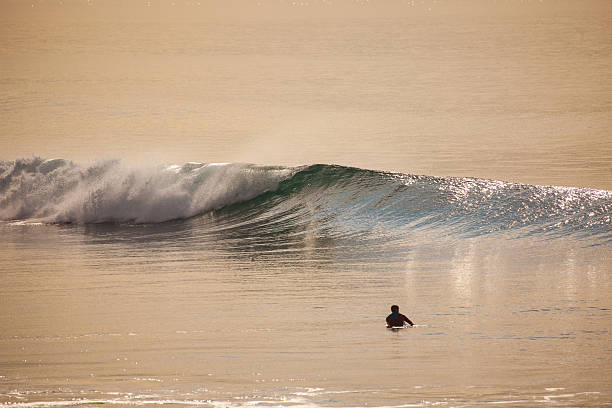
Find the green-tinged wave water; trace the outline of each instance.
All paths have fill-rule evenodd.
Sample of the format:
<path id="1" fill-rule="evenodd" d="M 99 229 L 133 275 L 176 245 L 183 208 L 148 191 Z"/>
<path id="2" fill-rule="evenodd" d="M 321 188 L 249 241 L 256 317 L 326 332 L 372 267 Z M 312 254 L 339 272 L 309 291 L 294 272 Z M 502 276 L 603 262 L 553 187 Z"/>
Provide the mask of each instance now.
<path id="1" fill-rule="evenodd" d="M 260 227 L 264 224 L 268 230 L 279 232 L 285 228 L 289 231 L 314 229 L 328 236 L 375 236 L 385 240 L 406 234 L 413 230 L 426 230 L 466 237 L 488 234 L 506 234 L 511 237 L 540 235 L 549 238 L 567 236 L 592 238 L 602 243 L 610 240 L 612 231 L 609 212 L 612 202 L 612 193 L 607 191 L 564 187 L 524 185 L 499 181 L 469 178 L 445 178 L 399 174 L 328 165 L 312 165 L 304 168 L 281 182 L 275 191 L 266 193 L 246 202 L 235 203 L 215 212 L 216 220 L 229 228 Z"/>

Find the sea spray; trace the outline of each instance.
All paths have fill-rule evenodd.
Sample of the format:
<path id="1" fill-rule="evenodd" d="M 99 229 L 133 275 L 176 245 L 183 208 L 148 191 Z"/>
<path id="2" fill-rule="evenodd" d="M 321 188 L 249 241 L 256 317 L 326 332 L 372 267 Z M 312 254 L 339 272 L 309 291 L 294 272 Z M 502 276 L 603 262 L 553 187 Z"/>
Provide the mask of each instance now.
<path id="1" fill-rule="evenodd" d="M 219 164 L 187 163 L 181 166 L 138 166 L 116 160 L 103 161 L 85 167 L 62 159 L 43 160 L 39 158 L 0 163 L 0 220 L 26 220 L 56 223 L 91 223 L 114 222 L 154 223 L 190 217 L 237 202 L 251 199 L 267 191 L 274 190 L 280 181 L 290 175 L 292 170 L 279 167 L 268 167 L 243 164 Z"/>

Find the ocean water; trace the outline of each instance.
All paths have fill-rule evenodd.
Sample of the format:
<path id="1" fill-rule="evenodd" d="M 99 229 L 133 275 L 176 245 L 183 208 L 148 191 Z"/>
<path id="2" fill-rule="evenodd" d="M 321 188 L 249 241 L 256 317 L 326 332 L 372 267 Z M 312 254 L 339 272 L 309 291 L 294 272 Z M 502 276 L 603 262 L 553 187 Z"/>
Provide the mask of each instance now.
<path id="1" fill-rule="evenodd" d="M 85 167 L 65 160 L 30 159 L 1 163 L 2 292 L 0 401 L 5 406 L 325 406 L 474 406 L 494 404 L 576 406 L 602 406 L 610 402 L 611 348 L 609 325 L 612 315 L 610 260 L 612 191 L 525 185 L 483 179 L 427 177 L 327 165 L 290 168 L 232 164 L 187 163 L 181 166 L 137 167 L 116 160 Z M 401 331 L 386 330 L 383 320 L 394 302 L 417 324 Z"/>
<path id="2" fill-rule="evenodd" d="M 610 1 L 379 1 L 100 1 L 0 1 L 0 407 L 306 407 L 519 406 L 598 407 L 612 405 L 612 220 L 612 77 Z M 393 303 L 416 324 L 393 332 L 384 323 Z"/>
<path id="3" fill-rule="evenodd" d="M 611 4 L 608 0 L 506 1 L 493 2 L 480 0 L 360 2 L 338 0 L 327 6 L 323 1 L 297 2 L 273 1 L 220 1 L 154 0 L 149 7 L 137 0 L 116 1 L 36 0 L 31 3 L 8 0 L 0 2 L 0 115 L 0 158 L 7 161 L 35 156 L 87 161 L 114 157 L 144 163 L 237 162 L 290 166 L 324 163 L 421 175 L 477 177 L 531 184 L 582 187 L 612 190 L 612 152 L 611 124 L 612 89 Z"/>

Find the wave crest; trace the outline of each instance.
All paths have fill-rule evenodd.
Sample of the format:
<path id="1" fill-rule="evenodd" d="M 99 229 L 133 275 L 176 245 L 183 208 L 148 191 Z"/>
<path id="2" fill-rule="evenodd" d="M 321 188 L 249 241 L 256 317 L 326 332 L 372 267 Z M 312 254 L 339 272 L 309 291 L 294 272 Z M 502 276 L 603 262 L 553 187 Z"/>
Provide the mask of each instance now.
<path id="1" fill-rule="evenodd" d="M 212 230 L 250 231 L 255 234 L 301 234 L 307 231 L 326 237 L 356 237 L 384 240 L 402 239 L 408 231 L 435 230 L 441 234 L 468 237 L 499 233 L 511 237 L 536 235 L 558 237 L 562 236 L 591 237 L 602 243 L 612 242 L 611 216 L 612 192 L 580 188 L 528 185 L 471 178 L 448 178 L 408 175 L 321 164 L 294 168 L 260 166 L 245 164 L 207 164 L 194 162 L 169 166 L 138 166 L 116 160 L 105 161 L 86 166 L 60 159 L 46 160 L 35 158 L 0 163 L 0 220 L 22 220 L 53 223 L 154 223 L 193 217 L 216 209 Z"/>
<path id="2" fill-rule="evenodd" d="M 62 223 L 91 223 L 114 222 L 155 223 L 176 219 L 187 218 L 234 203 L 251 199 L 265 192 L 276 189 L 280 181 L 290 176 L 293 170 L 288 168 L 259 166 L 244 164 L 219 164 L 187 163 L 181 166 L 138 166 L 124 163 L 118 160 L 103 161 L 85 167 L 62 159 L 49 159 L 33 158 L 0 163 L 0 220 L 23 220 Z"/>

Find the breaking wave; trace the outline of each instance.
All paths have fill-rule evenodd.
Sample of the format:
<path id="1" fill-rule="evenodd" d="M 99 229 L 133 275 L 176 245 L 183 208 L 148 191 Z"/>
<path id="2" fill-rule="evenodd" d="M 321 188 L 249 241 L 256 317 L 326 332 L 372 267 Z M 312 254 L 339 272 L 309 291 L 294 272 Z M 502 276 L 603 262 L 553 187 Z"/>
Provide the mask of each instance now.
<path id="1" fill-rule="evenodd" d="M 612 240 L 611 215 L 612 191 L 579 188 L 528 185 L 472 178 L 445 178 L 392 173 L 329 165 L 315 165 L 292 168 L 234 164 L 189 163 L 170 166 L 134 166 L 118 161 L 105 161 L 86 166 L 60 159 L 47 160 L 35 158 L 0 163 L 0 219 L 6 221 L 24 220 L 51 223 L 157 223 L 214 213 L 216 228 L 244 228 L 265 224 L 267 228 L 314 229 L 342 236 L 379 232 L 378 236 L 403 234 L 408 230 L 439 230 L 463 236 L 475 236 L 494 233 L 510 233 L 514 236 L 532 235 L 590 237 L 602 243 Z"/>
<path id="2" fill-rule="evenodd" d="M 233 203 L 251 199 L 265 192 L 276 189 L 279 182 L 291 174 L 290 169 L 239 164 L 217 164 L 187 163 L 181 166 L 132 166 L 116 160 L 100 162 L 89 166 L 83 166 L 61 159 L 46 160 L 36 158 L 0 163 L 0 220 L 28 220 L 52 223 L 95 223 L 112 222 L 157 223 L 175 219 L 188 218 Z"/>

